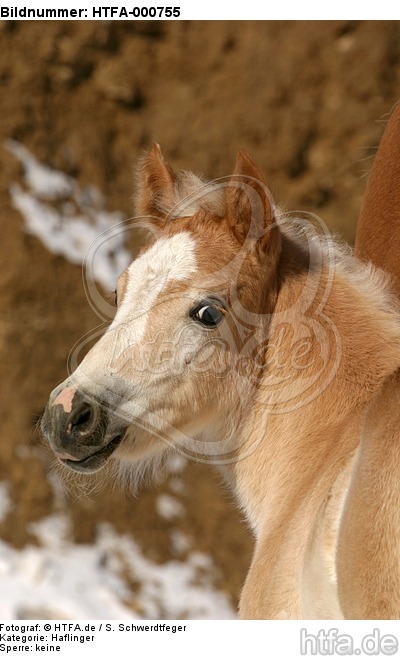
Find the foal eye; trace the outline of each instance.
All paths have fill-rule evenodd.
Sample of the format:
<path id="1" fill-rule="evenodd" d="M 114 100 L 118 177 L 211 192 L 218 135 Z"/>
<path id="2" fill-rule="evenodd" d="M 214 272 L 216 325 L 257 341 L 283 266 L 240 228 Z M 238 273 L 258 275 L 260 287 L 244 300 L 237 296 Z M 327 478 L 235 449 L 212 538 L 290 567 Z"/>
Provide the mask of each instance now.
<path id="1" fill-rule="evenodd" d="M 118 296 L 117 291 L 116 289 L 113 293 L 113 303 L 115 306 L 116 308 L 118 305 Z"/>
<path id="2" fill-rule="evenodd" d="M 204 301 L 191 311 L 190 315 L 192 319 L 200 323 L 204 326 L 208 328 L 214 328 L 220 323 L 223 318 L 223 312 L 214 305 L 209 301 Z"/>

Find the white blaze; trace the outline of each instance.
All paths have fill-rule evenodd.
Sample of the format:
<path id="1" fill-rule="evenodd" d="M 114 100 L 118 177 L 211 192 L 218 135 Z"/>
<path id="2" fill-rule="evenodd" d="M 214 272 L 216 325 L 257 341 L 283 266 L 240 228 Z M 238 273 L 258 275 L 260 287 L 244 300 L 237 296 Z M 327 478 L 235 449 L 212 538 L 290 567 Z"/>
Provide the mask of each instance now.
<path id="1" fill-rule="evenodd" d="M 144 337 L 149 314 L 161 293 L 171 281 L 182 281 L 188 279 L 196 270 L 195 241 L 189 232 L 181 232 L 169 238 L 160 238 L 150 249 L 131 264 L 128 269 L 128 285 L 123 300 L 112 325 L 109 330 L 118 329 L 118 345 L 114 357 L 121 353 L 127 346 L 124 335 L 131 346 L 139 343 Z"/>

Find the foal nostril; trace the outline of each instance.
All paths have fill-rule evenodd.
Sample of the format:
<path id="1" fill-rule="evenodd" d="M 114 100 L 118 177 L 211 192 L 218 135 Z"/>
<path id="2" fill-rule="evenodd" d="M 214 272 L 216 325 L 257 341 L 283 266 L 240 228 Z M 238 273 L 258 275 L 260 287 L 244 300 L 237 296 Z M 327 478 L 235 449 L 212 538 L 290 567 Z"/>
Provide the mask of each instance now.
<path id="1" fill-rule="evenodd" d="M 79 431 L 82 432 L 88 429 L 91 425 L 95 417 L 95 413 L 94 410 L 88 403 L 84 402 L 72 412 L 69 421 L 71 428 L 78 428 Z"/>
<path id="2" fill-rule="evenodd" d="M 108 417 L 105 407 L 99 401 L 88 394 L 82 392 L 78 389 L 74 389 L 71 394 L 68 387 L 66 392 L 57 390 L 56 402 L 51 398 L 46 408 L 42 421 L 42 430 L 51 447 L 58 457 L 64 460 L 79 461 L 90 456 L 97 450 L 102 447 L 106 439 L 108 427 Z"/>

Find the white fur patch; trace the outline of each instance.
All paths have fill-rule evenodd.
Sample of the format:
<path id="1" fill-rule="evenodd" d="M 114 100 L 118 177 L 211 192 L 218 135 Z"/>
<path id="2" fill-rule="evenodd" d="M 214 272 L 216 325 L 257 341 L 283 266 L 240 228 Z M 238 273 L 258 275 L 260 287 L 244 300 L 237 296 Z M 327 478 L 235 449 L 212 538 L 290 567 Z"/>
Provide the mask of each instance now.
<path id="1" fill-rule="evenodd" d="M 176 218 L 190 216 L 195 214 L 201 209 L 222 216 L 225 211 L 225 202 L 224 185 L 204 180 L 189 172 L 179 172 L 175 188 L 176 195 L 174 207 L 160 207 L 160 209 L 166 213 L 170 213 L 171 217 Z"/>
<path id="2" fill-rule="evenodd" d="M 189 278 L 197 270 L 197 264 L 195 252 L 195 241 L 189 232 L 181 232 L 169 238 L 160 238 L 148 251 L 133 262 L 128 269 L 128 285 L 123 300 L 111 327 L 120 329 L 126 322 L 127 334 L 130 345 L 139 343 L 143 338 L 145 334 L 149 313 L 162 292 L 171 281 L 181 281 Z M 121 353 L 126 346 L 122 338 L 120 345 Z"/>

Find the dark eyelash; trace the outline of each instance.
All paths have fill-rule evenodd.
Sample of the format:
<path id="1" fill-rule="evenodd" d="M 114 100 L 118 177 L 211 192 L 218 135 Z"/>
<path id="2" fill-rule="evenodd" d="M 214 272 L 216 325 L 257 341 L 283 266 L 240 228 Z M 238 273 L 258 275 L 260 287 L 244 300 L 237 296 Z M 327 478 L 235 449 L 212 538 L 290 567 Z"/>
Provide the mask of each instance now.
<path id="1" fill-rule="evenodd" d="M 106 295 L 106 300 L 108 301 L 117 307 L 118 301 L 118 299 L 117 290 L 113 290 L 115 291 L 109 292 Z"/>

